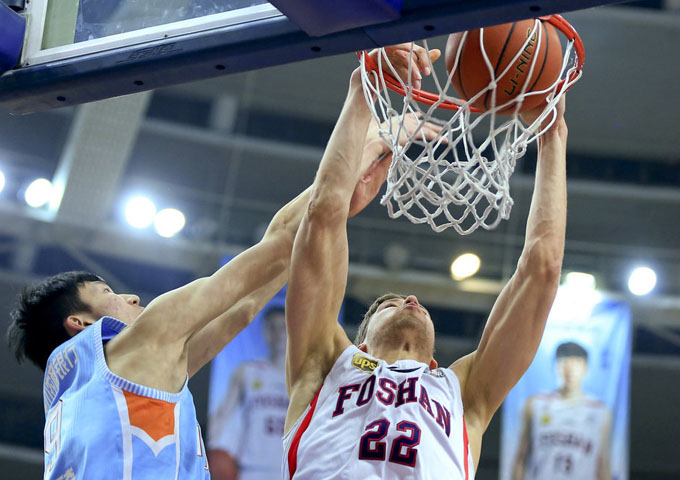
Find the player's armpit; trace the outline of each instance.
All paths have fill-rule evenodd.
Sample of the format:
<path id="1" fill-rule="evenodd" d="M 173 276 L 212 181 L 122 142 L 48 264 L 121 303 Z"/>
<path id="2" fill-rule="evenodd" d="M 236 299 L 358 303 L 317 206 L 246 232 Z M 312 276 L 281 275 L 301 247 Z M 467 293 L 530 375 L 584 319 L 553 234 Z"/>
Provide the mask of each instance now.
<path id="1" fill-rule="evenodd" d="M 543 333 L 544 326 L 558 286 L 560 272 L 559 268 L 545 270 L 538 266 L 531 270 L 525 270 L 521 264 L 517 272 L 504 288 L 493 308 L 464 383 L 463 398 L 467 417 L 474 417 L 484 431 L 496 411 L 509 392 L 524 373 L 533 359 Z"/>

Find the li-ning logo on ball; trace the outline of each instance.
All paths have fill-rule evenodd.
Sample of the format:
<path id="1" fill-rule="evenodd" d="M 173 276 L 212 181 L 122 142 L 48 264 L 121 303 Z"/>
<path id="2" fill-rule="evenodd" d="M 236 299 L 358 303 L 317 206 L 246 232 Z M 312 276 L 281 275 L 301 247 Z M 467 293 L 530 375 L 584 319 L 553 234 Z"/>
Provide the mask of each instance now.
<path id="1" fill-rule="evenodd" d="M 360 370 L 368 373 L 372 372 L 376 369 L 378 365 L 378 361 L 369 358 L 361 354 L 358 353 L 353 356 L 352 363 L 351 361 L 352 366 Z"/>
<path id="2" fill-rule="evenodd" d="M 511 85 L 502 90 L 508 95 L 513 95 L 516 89 L 519 85 L 519 80 L 521 76 L 525 75 L 525 67 L 529 66 L 533 55 L 535 51 L 536 41 L 536 33 L 531 35 L 533 28 L 529 28 L 527 31 L 527 36 L 528 40 L 514 67 L 514 74 L 511 73 L 509 80 Z"/>

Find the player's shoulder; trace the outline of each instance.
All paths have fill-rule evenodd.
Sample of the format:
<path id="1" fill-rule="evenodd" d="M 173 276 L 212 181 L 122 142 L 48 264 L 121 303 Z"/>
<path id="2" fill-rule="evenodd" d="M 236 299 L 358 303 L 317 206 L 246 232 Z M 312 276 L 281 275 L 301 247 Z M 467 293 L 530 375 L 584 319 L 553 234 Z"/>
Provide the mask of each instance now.
<path id="1" fill-rule="evenodd" d="M 590 395 L 586 395 L 583 399 L 583 405 L 594 409 L 603 410 L 607 410 L 609 407 L 602 401 L 595 397 Z"/>
<path id="2" fill-rule="evenodd" d="M 539 392 L 529 397 L 528 400 L 533 402 L 544 401 L 548 402 L 559 401 L 561 398 L 559 394 L 555 392 Z"/>

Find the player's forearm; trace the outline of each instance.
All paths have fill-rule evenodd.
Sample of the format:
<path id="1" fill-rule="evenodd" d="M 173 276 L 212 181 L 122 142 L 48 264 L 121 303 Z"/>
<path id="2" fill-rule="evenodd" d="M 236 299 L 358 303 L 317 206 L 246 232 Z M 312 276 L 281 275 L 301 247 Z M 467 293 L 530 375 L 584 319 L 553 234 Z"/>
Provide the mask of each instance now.
<path id="1" fill-rule="evenodd" d="M 235 304 L 225 305 L 227 309 L 194 334 L 188 342 L 190 377 L 213 358 L 242 330 L 249 325 L 257 314 L 287 282 L 292 248 L 295 236 L 308 203 L 311 192 L 311 186 L 279 210 L 270 223 L 261 242 L 252 248 L 257 255 L 269 260 L 268 268 L 261 271 L 249 271 L 244 274 L 254 276 L 262 276 L 258 288 L 245 294 L 242 298 L 237 298 Z"/>
<path id="2" fill-rule="evenodd" d="M 312 189 L 311 185 L 278 211 L 272 219 L 265 233 L 263 239 L 275 238 L 280 242 L 286 242 L 287 252 L 287 256 L 284 251 L 284 258 L 289 261 L 293 242 L 301 221 L 303 215 L 308 205 Z"/>
<path id="3" fill-rule="evenodd" d="M 360 169 L 364 152 L 364 143 L 371 116 L 362 91 L 360 81 L 355 72 L 350 83 L 350 88 L 343 108 L 327 146 L 314 182 L 311 203 L 315 209 L 326 209 L 346 215 L 353 192 L 361 174 Z"/>
<path id="4" fill-rule="evenodd" d="M 525 267 L 551 274 L 558 273 L 561 267 L 564 249 L 565 238 L 567 197 L 566 188 L 566 151 L 567 129 L 563 119 L 559 119 L 554 126 L 539 139 L 539 149 L 535 185 L 531 206 L 527 223 L 525 245 L 520 262 L 520 267 Z"/>
<path id="5" fill-rule="evenodd" d="M 256 316 L 285 284 L 288 278 L 288 270 L 287 265 L 282 271 L 264 286 L 239 301 L 226 312 L 211 321 L 191 337 L 187 343 L 188 357 L 188 371 L 190 378 L 207 364 L 239 333 L 251 323 Z"/>

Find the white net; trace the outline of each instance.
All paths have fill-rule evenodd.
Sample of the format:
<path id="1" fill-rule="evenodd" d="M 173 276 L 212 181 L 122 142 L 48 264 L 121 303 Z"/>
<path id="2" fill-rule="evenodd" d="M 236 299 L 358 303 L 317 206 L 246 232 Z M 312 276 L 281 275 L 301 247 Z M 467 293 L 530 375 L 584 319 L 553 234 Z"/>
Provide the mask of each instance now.
<path id="1" fill-rule="evenodd" d="M 428 59 L 436 94 L 413 89 L 411 82 L 400 79 L 384 50 L 380 49 L 374 63 L 361 56 L 363 88 L 374 117 L 381 126 L 380 133 L 385 142 L 393 149 L 394 155 L 387 179 L 387 190 L 381 201 L 392 218 L 404 216 L 414 223 L 427 223 L 437 232 L 452 227 L 461 234 L 470 234 L 478 228 L 492 229 L 509 216 L 513 203 L 508 183 L 518 161 L 526 152 L 527 146 L 541 135 L 554 121 L 556 106 L 564 92 L 581 76 L 572 38 L 566 43 L 560 74 L 557 80 L 545 90 L 528 92 L 528 80 L 519 95 L 507 103 L 496 105 L 496 88 L 499 80 L 506 75 L 522 53 L 524 46 L 503 71 L 494 76 L 494 69 L 485 51 L 483 56 L 491 77 L 488 87 L 466 101 L 454 97 L 452 82 L 467 31 L 460 42 L 454 65 L 442 81 L 437 77 L 435 65 Z M 530 125 L 525 125 L 518 116 L 522 101 L 532 95 L 546 95 L 547 102 L 543 111 Z M 489 91 L 490 105 L 487 111 L 480 112 L 471 105 Z M 423 127 L 426 121 L 439 126 L 442 130 L 433 138 L 427 139 Z M 536 38 L 538 49 L 544 40 L 542 30 L 537 19 L 532 32 L 526 39 Z M 533 55 L 528 76 L 532 74 L 540 55 Z M 483 47 L 483 29 L 480 29 L 480 43 Z M 423 47 L 429 51 L 428 41 L 422 41 Z M 412 58 L 415 41 L 409 51 Z M 408 79 L 412 78 L 409 66 Z M 506 114 L 498 115 L 504 109 Z"/>

